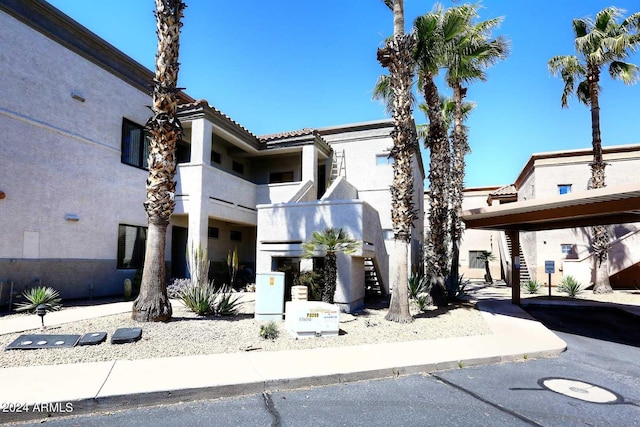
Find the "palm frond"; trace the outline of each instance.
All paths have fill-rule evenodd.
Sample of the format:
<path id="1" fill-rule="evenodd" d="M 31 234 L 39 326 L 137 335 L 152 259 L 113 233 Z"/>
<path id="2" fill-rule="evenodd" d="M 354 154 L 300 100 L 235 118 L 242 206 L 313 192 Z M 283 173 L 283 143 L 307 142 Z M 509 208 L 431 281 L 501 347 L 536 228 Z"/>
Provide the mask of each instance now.
<path id="1" fill-rule="evenodd" d="M 635 84 L 639 79 L 639 68 L 634 64 L 623 62 L 616 61 L 612 61 L 609 67 L 609 73 L 612 79 L 620 79 L 624 83 L 628 85 Z"/>

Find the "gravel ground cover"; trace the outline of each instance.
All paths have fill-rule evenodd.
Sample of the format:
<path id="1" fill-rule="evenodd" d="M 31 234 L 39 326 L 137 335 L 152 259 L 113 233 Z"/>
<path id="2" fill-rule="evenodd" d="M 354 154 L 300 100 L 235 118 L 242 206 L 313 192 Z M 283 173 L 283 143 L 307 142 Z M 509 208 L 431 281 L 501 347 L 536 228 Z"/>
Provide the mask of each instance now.
<path id="1" fill-rule="evenodd" d="M 132 320 L 129 313 L 109 316 L 48 327 L 44 333 L 51 334 L 83 334 L 91 332 L 107 332 L 107 342 L 94 346 L 29 350 L 12 350 L 0 352 L 0 367 L 9 367 L 44 365 L 181 356 L 252 351 L 267 351 L 290 350 L 416 340 L 426 340 L 451 337 L 479 335 L 492 333 L 473 303 L 456 304 L 444 309 L 431 308 L 425 312 L 413 311 L 416 320 L 410 324 L 398 324 L 384 320 L 388 308 L 371 307 L 355 314 L 340 313 L 340 335 L 336 337 L 326 337 L 295 339 L 284 328 L 284 322 L 278 322 L 279 336 L 274 341 L 260 337 L 260 325 L 264 323 L 254 320 L 254 303 L 250 301 L 244 304 L 239 315 L 234 317 L 198 316 L 177 301 L 173 301 L 173 320 L 166 323 L 140 323 Z M 142 338 L 138 342 L 118 345 L 110 344 L 109 340 L 115 329 L 123 327 L 142 327 Z M 21 335 L 42 333 L 38 328 L 27 332 L 0 335 L 0 345 L 3 349 Z M 62 309 L 72 310 L 77 308 L 70 307 Z"/>
<path id="2" fill-rule="evenodd" d="M 173 321 L 166 323 L 140 323 L 132 320 L 129 313 L 102 317 L 49 327 L 44 333 L 51 334 L 75 334 L 82 335 L 89 332 L 107 332 L 107 342 L 94 346 L 31 350 L 18 350 L 0 351 L 0 367 L 26 366 L 136 359 L 253 351 L 273 351 L 345 346 L 416 340 L 422 340 L 490 334 L 490 330 L 476 306 L 474 298 L 481 293 L 484 298 L 509 298 L 510 288 L 499 282 L 493 285 L 473 282 L 467 289 L 470 298 L 468 302 L 452 305 L 445 309 L 430 307 L 424 312 L 411 308 L 416 320 L 410 324 L 397 324 L 383 320 L 388 308 L 372 306 L 356 314 L 340 314 L 340 336 L 334 337 L 295 339 L 284 328 L 284 322 L 278 322 L 280 334 L 276 340 L 267 340 L 260 337 L 260 325 L 264 323 L 254 320 L 254 294 L 245 295 L 246 302 L 241 308 L 241 313 L 234 317 L 197 316 L 177 301 L 173 301 Z M 640 306 L 640 290 L 626 290 L 603 295 L 595 295 L 589 290 L 578 295 L 578 300 L 590 300 Z M 142 327 L 142 339 L 136 343 L 113 345 L 108 341 L 115 330 L 124 327 Z M 27 332 L 0 335 L 0 348 L 4 348 L 21 335 L 42 333 L 37 328 Z M 544 299 L 547 294 L 547 289 L 541 289 L 538 294 L 529 295 L 521 292 L 522 298 Z M 568 299 L 553 288 L 553 299 Z M 67 306 L 62 310 L 76 310 L 80 306 Z M 0 320 L 15 316 L 29 316 L 23 313 L 0 318 Z M 31 315 L 38 326 L 39 320 L 35 315 Z"/>

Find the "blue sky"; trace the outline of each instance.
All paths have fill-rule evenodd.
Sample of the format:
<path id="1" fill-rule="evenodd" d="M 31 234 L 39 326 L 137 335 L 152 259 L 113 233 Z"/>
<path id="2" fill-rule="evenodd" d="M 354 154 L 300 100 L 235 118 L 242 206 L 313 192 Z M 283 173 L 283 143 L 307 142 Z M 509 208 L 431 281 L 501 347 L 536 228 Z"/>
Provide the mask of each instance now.
<path id="1" fill-rule="evenodd" d="M 179 86 L 195 99 L 204 99 L 258 135 L 292 130 L 382 119 L 387 116 L 382 105 L 371 97 L 376 78 L 384 71 L 376 60 L 376 50 L 393 31 L 391 12 L 378 0 L 186 0 L 187 5 L 181 37 Z M 589 109 L 572 99 L 569 109 L 560 109 L 562 81 L 549 75 L 546 62 L 554 55 L 573 54 L 572 18 L 591 16 L 611 4 L 630 13 L 640 10 L 636 0 L 489 0 L 483 0 L 480 19 L 504 16 L 504 22 L 494 34 L 506 36 L 512 44 L 509 58 L 488 71 L 488 81 L 472 84 L 466 98 L 478 104 L 467 123 L 472 152 L 467 158 L 466 185 L 474 187 L 509 184 L 513 182 L 532 153 L 591 147 L 591 124 Z M 148 68 L 153 70 L 156 47 L 154 4 L 153 0 L 47 0 L 53 5 Z M 640 98 L 640 85 L 626 86 L 602 73 L 601 124 L 603 146 L 640 143 L 640 129 L 637 105 Z M 433 1 L 405 0 L 406 27 L 409 31 L 414 18 L 431 10 Z M 421 112 L 415 114 L 418 124 L 426 121 Z M 631 60 L 640 65 L 640 54 L 635 54 Z M 448 0 L 441 3 L 446 7 L 455 3 Z M 426 168 L 429 155 L 423 151 Z"/>

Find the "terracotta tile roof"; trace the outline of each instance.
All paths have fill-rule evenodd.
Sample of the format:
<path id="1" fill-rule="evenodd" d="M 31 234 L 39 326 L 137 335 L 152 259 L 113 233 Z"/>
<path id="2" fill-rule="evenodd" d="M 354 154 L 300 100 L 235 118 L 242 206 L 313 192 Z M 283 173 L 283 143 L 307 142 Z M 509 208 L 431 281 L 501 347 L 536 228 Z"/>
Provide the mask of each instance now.
<path id="1" fill-rule="evenodd" d="M 261 142 L 268 142 L 280 139 L 291 138 L 310 135 L 319 135 L 318 131 L 314 129 L 308 128 L 303 128 L 303 129 L 286 132 L 264 135 L 258 137 Z"/>
<path id="2" fill-rule="evenodd" d="M 510 184 L 502 187 L 490 193 L 491 198 L 492 197 L 509 196 L 513 196 L 517 195 L 517 191 L 514 185 Z"/>
<path id="3" fill-rule="evenodd" d="M 191 109 L 206 108 L 213 112 L 215 114 L 257 139 L 259 138 L 249 130 L 233 119 L 215 107 L 209 104 L 207 100 L 201 99 L 191 103 L 187 103 L 178 105 L 178 110 L 179 112 L 191 110 Z"/>

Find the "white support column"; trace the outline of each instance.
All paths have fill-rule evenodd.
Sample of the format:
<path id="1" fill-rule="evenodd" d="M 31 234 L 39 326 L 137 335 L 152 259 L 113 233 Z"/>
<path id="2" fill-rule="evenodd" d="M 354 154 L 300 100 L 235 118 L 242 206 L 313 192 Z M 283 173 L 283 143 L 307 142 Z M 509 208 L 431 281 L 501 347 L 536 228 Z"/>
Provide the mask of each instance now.
<path id="1" fill-rule="evenodd" d="M 212 144 L 212 131 L 213 127 L 212 123 L 204 119 L 197 119 L 192 122 L 191 145 L 191 163 L 209 165 L 210 163 Z"/>
<path id="2" fill-rule="evenodd" d="M 193 168 L 199 172 L 193 174 L 188 184 L 189 203 L 188 248 L 197 247 L 198 243 L 204 251 L 208 246 L 208 195 L 204 193 L 203 184 L 203 168 Z M 197 119 L 192 122 L 191 145 L 191 163 L 195 164 L 206 165 L 210 164 L 212 138 L 212 123 L 204 119 Z"/>
<path id="3" fill-rule="evenodd" d="M 317 183 L 317 151 L 315 145 L 304 145 L 302 153 L 302 175 L 301 180 L 304 182 L 308 181 L 312 181 L 316 187 Z"/>

